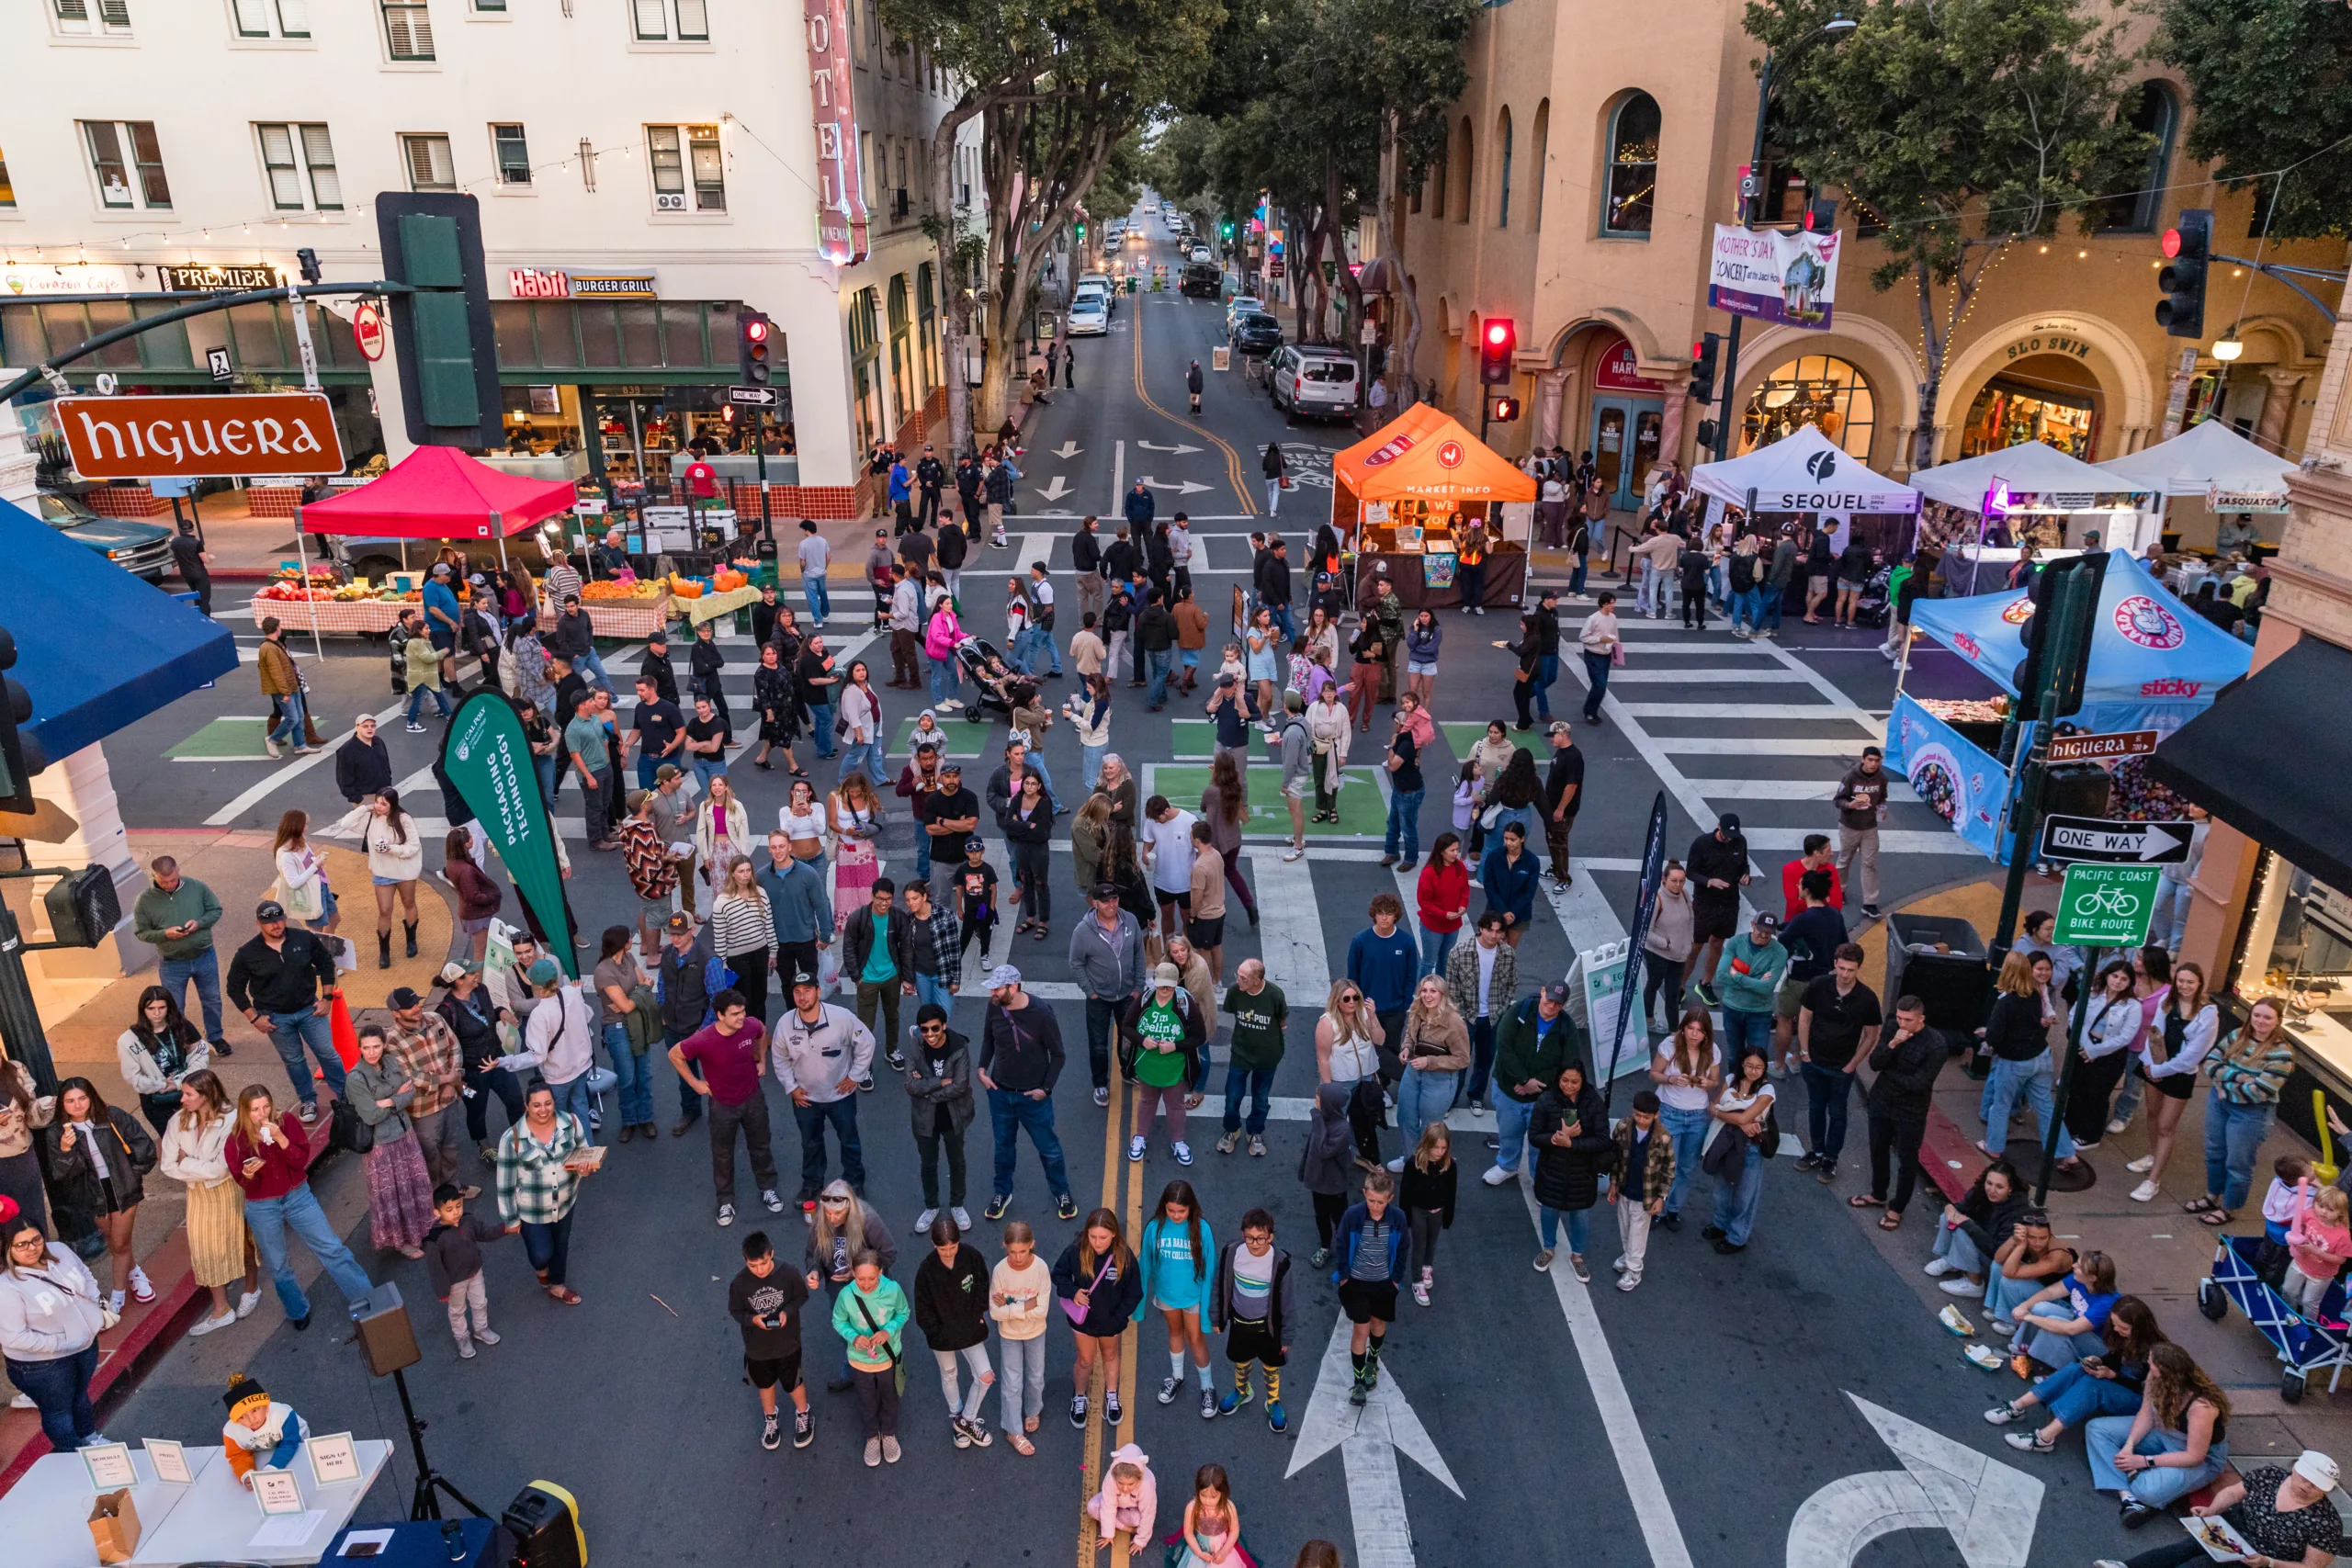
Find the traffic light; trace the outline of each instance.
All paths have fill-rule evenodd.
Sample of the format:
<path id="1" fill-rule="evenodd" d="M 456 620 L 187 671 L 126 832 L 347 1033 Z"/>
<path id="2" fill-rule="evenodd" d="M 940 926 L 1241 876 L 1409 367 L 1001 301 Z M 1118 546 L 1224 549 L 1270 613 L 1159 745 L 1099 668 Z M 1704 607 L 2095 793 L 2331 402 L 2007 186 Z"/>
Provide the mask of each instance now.
<path id="1" fill-rule="evenodd" d="M 1838 201 L 1833 197 L 1817 197 L 1809 204 L 1804 215 L 1803 227 L 1808 232 L 1830 233 L 1836 231 Z"/>
<path id="2" fill-rule="evenodd" d="M 1691 378 L 1689 389 L 1690 397 L 1703 406 L 1712 405 L 1714 400 L 1714 385 L 1718 374 L 1721 334 L 1708 332 L 1693 347 Z"/>
<path id="3" fill-rule="evenodd" d="M 1220 239 L 1229 241 L 1234 237 L 1235 230 L 1235 223 L 1229 220 L 1222 220 L 1219 227 Z"/>
<path id="4" fill-rule="evenodd" d="M 2170 336 L 2199 340 L 2203 334 L 2204 298 L 2214 217 L 2211 209 L 2183 209 L 2177 228 L 2166 231 L 2162 240 L 2162 251 L 2168 263 L 2159 273 L 2158 288 L 2165 296 L 2155 307 L 2155 320 Z"/>
<path id="5" fill-rule="evenodd" d="M 48 760 L 38 739 L 20 728 L 31 722 L 33 706 L 29 693 L 17 681 L 4 672 L 15 667 L 17 655 L 13 638 L 5 628 L 0 628 L 0 810 L 28 814 L 35 809 L 29 779 L 47 766 Z"/>
<path id="6" fill-rule="evenodd" d="M 2050 563 L 2037 571 L 2027 588 L 2032 612 L 2018 627 L 2027 654 L 2013 671 L 2021 717 L 2063 718 L 2080 711 L 2087 669 L 2089 634 L 2109 558 L 2104 551 Z M 2091 607 L 2078 615 L 2077 642 L 2071 653 L 2058 645 L 2062 604 L 2071 595 Z M 2046 677 L 2052 682 L 2037 712 L 2037 688 Z"/>
<path id="7" fill-rule="evenodd" d="M 774 332 L 771 318 L 763 312 L 740 308 L 737 312 L 739 364 L 738 384 L 749 387 L 764 387 L 772 384 L 773 371 L 771 361 Z"/>
<path id="8" fill-rule="evenodd" d="M 1513 423 L 1519 418 L 1521 411 L 1520 398 L 1505 396 L 1494 398 L 1491 404 L 1490 418 L 1493 423 Z"/>
<path id="9" fill-rule="evenodd" d="M 1074 231 L 1075 239 L 1081 243 L 1086 240 L 1087 228 L 1084 222 L 1080 221 L 1075 224 Z"/>
<path id="10" fill-rule="evenodd" d="M 1516 337 L 1514 321 L 1509 318 L 1489 318 L 1481 325 L 1479 344 L 1480 355 L 1479 378 L 1483 385 L 1510 385 L 1516 377 L 1512 364 Z"/>
<path id="11" fill-rule="evenodd" d="M 102 866 L 91 865 L 51 886 L 42 897 L 54 943 L 66 947 L 96 947 L 122 920 L 119 896 L 111 873 Z"/>
<path id="12" fill-rule="evenodd" d="M 389 303 L 407 434 L 414 444 L 488 448 L 503 444 L 503 406 L 477 197 L 463 194 L 392 192 L 376 198 L 386 279 L 411 286 L 414 292 L 391 294 Z"/>

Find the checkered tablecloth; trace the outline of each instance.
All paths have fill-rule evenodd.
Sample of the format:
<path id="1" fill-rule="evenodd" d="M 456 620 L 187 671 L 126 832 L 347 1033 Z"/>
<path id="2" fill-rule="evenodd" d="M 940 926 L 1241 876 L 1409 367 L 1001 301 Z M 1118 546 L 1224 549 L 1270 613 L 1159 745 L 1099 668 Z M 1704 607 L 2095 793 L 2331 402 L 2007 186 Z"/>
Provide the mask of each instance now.
<path id="1" fill-rule="evenodd" d="M 266 616 L 276 615 L 288 629 L 306 632 L 383 634 L 396 623 L 401 604 L 375 598 L 350 602 L 282 601 L 256 597 L 249 606 L 256 626 Z"/>
<path id="2" fill-rule="evenodd" d="M 587 602 L 583 604 L 596 636 L 616 638 L 641 639 L 664 627 L 672 613 L 673 601 L 666 595 L 662 598 L 626 603 L 615 602 Z"/>

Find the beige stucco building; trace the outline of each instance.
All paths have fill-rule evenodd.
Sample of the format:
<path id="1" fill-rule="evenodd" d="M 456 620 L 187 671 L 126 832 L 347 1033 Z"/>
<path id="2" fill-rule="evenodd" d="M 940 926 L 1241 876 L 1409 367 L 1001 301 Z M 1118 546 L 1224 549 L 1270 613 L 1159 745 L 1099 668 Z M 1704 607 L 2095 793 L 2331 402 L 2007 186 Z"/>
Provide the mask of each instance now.
<path id="1" fill-rule="evenodd" d="M 1712 226 L 1736 220 L 1740 171 L 1750 157 L 1761 47 L 1742 30 L 1736 3 L 1623 10 L 1509 0 L 1481 12 L 1467 47 L 1472 85 L 1456 106 L 1447 159 L 1398 204 L 1399 254 L 1421 316 L 1412 368 L 1443 405 L 1475 428 L 1479 415 L 1476 325 L 1492 314 L 1515 321 L 1524 418 L 1492 434 L 1506 453 L 1540 444 L 1591 450 L 1628 505 L 1654 460 L 1692 460 L 1700 411 L 1686 397 L 1692 344 L 1705 332 L 1728 333 L 1730 317 L 1705 305 Z M 2325 318 L 2284 285 L 2222 263 L 2213 269 L 2203 343 L 2168 338 L 2154 321 L 2159 236 L 2184 206 L 2215 209 L 2217 252 L 2252 254 L 2253 194 L 2221 190 L 2183 153 L 2187 90 L 2160 66 L 2143 62 L 2139 118 L 2162 142 L 2143 194 L 2117 198 L 2099 231 L 2011 245 L 1996 258 L 1952 338 L 1933 432 L 1938 462 L 2037 437 L 2098 462 L 2159 440 L 2177 377 L 2186 378 L 2186 418 L 2215 417 L 2300 457 L 2328 349 Z M 1922 414 L 1919 301 L 1908 284 L 1875 293 L 1867 275 L 1884 257 L 1849 201 L 1838 212 L 1845 249 L 1832 331 L 1747 324 L 1733 390 L 1732 454 L 1770 438 L 1792 417 L 1814 417 L 1849 450 L 1886 474 L 1907 474 Z M 1765 219 L 1794 224 L 1806 195 L 1767 158 Z M 2341 245 L 2267 245 L 2266 259 L 2340 267 Z M 2244 355 L 2227 367 L 2211 357 L 2211 343 L 2237 320 Z M 2192 502 L 2173 511 L 2192 545 L 2212 522 Z"/>

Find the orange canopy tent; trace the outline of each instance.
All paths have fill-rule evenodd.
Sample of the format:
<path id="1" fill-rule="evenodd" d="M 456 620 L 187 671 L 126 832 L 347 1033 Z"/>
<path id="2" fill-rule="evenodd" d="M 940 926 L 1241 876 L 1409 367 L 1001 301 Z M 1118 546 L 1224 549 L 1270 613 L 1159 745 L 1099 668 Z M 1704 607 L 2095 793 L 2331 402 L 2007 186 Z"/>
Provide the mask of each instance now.
<path id="1" fill-rule="evenodd" d="M 1413 404 L 1367 439 L 1335 455 L 1332 527 L 1355 548 L 1359 579 L 1386 575 L 1408 608 L 1454 604 L 1475 586 L 1483 603 L 1517 604 L 1524 575 L 1524 555 L 1502 539 L 1499 507 L 1505 502 L 1532 502 L 1539 494 L 1538 483 L 1448 415 L 1428 404 Z M 1488 568 L 1457 584 L 1453 575 L 1458 530 L 1485 519 L 1495 556 Z"/>
<path id="2" fill-rule="evenodd" d="M 1539 493 L 1536 482 L 1471 434 L 1464 425 L 1431 405 L 1416 403 L 1368 438 L 1334 457 L 1335 497 L 1343 491 L 1360 502 L 1408 499 L 1443 499 L 1476 502 L 1533 502 Z M 1354 522 L 1343 513 L 1334 522 Z"/>

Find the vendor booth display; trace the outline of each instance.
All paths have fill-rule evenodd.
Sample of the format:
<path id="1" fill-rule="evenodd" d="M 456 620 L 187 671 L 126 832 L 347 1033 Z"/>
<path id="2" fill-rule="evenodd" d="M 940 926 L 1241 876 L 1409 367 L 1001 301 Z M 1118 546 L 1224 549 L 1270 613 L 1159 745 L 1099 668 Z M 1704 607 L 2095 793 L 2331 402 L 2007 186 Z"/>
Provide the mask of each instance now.
<path id="1" fill-rule="evenodd" d="M 1887 562 L 1900 561 L 1909 554 L 1908 524 L 1920 509 L 1920 491 L 1878 475 L 1828 439 L 1815 424 L 1799 426 L 1781 439 L 1739 457 L 1695 466 L 1690 477 L 1692 490 L 1709 498 L 1706 525 L 1719 522 L 1727 507 L 1736 508 L 1749 519 L 1809 518 L 1831 532 L 1833 545 L 1840 550 L 1856 533 Z"/>
<path id="2" fill-rule="evenodd" d="M 2040 442 L 2029 442 L 1915 473 L 1911 482 L 1925 500 L 1957 515 L 1940 519 L 1939 534 L 1950 537 L 1941 553 L 1940 569 L 1947 593 L 1981 594 L 2004 586 L 2025 544 L 2031 544 L 2043 562 L 2082 553 L 2087 533 L 2098 533 L 2098 547 L 2132 548 L 2138 503 L 2145 499 L 2143 489 Z"/>
<path id="3" fill-rule="evenodd" d="M 2150 494 L 2131 545 L 2134 549 L 2159 539 L 2168 554 L 2190 540 L 2198 550 L 2224 558 L 2240 554 L 2250 558 L 2262 545 L 2276 549 L 2279 516 L 2288 512 L 2287 478 L 2296 470 L 2293 462 L 2256 444 L 2217 420 L 2208 420 L 2172 439 L 2097 466 L 2116 479 Z"/>
<path id="4" fill-rule="evenodd" d="M 1333 458 L 1332 528 L 1353 555 L 1359 604 L 1378 592 L 1369 586 L 1375 571 L 1383 569 L 1408 610 L 1463 604 L 1461 547 L 1472 522 L 1484 522 L 1487 555 L 1473 577 L 1482 581 L 1481 603 L 1489 607 L 1518 606 L 1524 595 L 1526 541 L 1504 538 L 1502 505 L 1535 501 L 1537 483 L 1453 419 L 1430 405 L 1415 404 L 1363 442 L 1341 451 Z"/>
<path id="5" fill-rule="evenodd" d="M 2013 789 L 2013 773 L 1996 755 L 2016 689 L 2013 675 L 2025 652 L 2018 629 L 2034 611 L 2026 592 L 2020 590 L 1959 599 L 1917 600 L 1912 608 L 1912 628 L 1955 652 L 2005 694 L 1960 704 L 1916 697 L 1898 689 L 1889 721 L 1884 761 L 1970 843 L 1998 860 Z M 2082 708 L 2064 722 L 2091 734 L 2149 729 L 2169 735 L 2210 706 L 2220 688 L 2247 672 L 2253 650 L 2182 604 L 2132 557 L 2110 551 L 2095 621 Z M 2140 820 L 2170 820 L 2185 816 L 2184 802 L 2150 776 L 2143 758 L 2115 763 L 2107 797 L 2077 814 Z M 2030 751 L 2030 734 L 2021 734 L 2012 754 L 2020 760 Z M 2045 799 L 2045 809 L 2067 809 Z"/>

